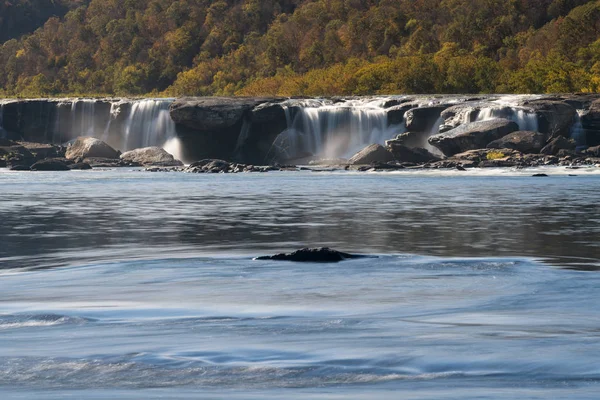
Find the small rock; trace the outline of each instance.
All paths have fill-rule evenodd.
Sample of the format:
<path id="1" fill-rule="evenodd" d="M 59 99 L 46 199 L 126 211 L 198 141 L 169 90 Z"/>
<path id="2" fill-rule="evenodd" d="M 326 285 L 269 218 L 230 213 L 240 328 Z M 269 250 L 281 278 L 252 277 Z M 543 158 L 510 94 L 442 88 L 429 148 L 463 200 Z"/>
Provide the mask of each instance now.
<path id="1" fill-rule="evenodd" d="M 337 262 L 349 259 L 362 258 L 366 256 L 356 255 L 341 252 L 325 247 L 323 248 L 306 248 L 295 251 L 291 253 L 283 253 L 270 256 L 264 256 L 255 258 L 255 260 L 279 260 L 284 261 L 307 262 L 315 262 L 330 263 Z"/>

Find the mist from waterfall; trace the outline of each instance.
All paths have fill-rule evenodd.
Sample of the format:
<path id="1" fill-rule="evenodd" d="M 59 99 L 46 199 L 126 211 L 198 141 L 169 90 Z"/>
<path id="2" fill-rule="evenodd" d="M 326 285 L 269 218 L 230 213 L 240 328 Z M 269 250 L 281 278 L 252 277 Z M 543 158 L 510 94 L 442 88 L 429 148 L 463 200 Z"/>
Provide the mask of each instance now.
<path id="1" fill-rule="evenodd" d="M 338 101 L 316 99 L 308 100 L 290 100 L 283 104 L 286 115 L 287 129 L 278 136 L 273 145 L 272 149 L 278 158 L 290 160 L 311 157 L 330 159 L 347 158 L 368 145 L 376 143 L 381 144 L 403 131 L 401 125 L 389 126 L 387 112 L 383 105 L 385 99 L 358 99 Z"/>

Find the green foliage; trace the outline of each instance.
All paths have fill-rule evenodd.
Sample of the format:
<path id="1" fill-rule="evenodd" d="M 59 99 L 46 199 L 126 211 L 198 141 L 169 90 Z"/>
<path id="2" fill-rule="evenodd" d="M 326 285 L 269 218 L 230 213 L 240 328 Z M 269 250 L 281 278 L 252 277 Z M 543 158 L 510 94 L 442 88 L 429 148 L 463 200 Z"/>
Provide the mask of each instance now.
<path id="1" fill-rule="evenodd" d="M 168 95 L 359 95 L 391 93 L 476 93 L 505 92 L 528 93 L 598 91 L 600 86 L 600 0 L 247 0 L 53 0 L 14 0 L 0 5 L 0 94 L 12 96 L 48 96 L 73 94 L 142 95 L 150 93 Z M 2 33 L 17 24 L 23 25 L 12 37 Z"/>

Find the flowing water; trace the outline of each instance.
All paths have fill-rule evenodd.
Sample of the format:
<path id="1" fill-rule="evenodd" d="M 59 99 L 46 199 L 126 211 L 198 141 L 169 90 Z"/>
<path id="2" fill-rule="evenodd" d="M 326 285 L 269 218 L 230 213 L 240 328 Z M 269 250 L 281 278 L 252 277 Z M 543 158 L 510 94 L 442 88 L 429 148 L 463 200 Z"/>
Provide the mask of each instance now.
<path id="1" fill-rule="evenodd" d="M 150 173 L 133 170 L 50 173 L 18 173 L 0 169 L 0 397 L 6 399 L 208 398 L 213 399 L 383 399 L 597 399 L 600 388 L 600 326 L 598 289 L 600 282 L 600 206 L 597 200 L 600 181 L 599 169 L 557 169 L 382 173 L 298 172 L 249 175 Z M 319 245 L 376 256 L 333 264 L 307 264 L 251 260 L 255 256 Z M 548 178 L 530 177 L 535 172 L 547 172 Z"/>

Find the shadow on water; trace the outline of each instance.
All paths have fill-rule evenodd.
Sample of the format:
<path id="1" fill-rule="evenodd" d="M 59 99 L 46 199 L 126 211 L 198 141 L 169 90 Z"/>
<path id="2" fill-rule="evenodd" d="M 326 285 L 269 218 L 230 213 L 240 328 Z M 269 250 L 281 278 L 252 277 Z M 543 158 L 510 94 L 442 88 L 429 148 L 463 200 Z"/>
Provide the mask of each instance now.
<path id="1" fill-rule="evenodd" d="M 565 268 L 590 271 L 600 270 L 600 206 L 597 201 L 600 176 L 579 178 L 553 177 L 542 181 L 526 177 L 426 177 L 422 176 L 286 173 L 255 176 L 195 176 L 180 174 L 152 175 L 134 171 L 104 171 L 85 174 L 46 175 L 42 174 L 10 174 L 10 180 L 4 178 L 0 201 L 0 268 L 39 268 L 83 264 L 96 261 L 146 257 L 159 254 L 203 253 L 252 256 L 306 246 L 329 246 L 350 252 L 388 254 L 409 253 L 450 257 L 528 256 Z"/>

